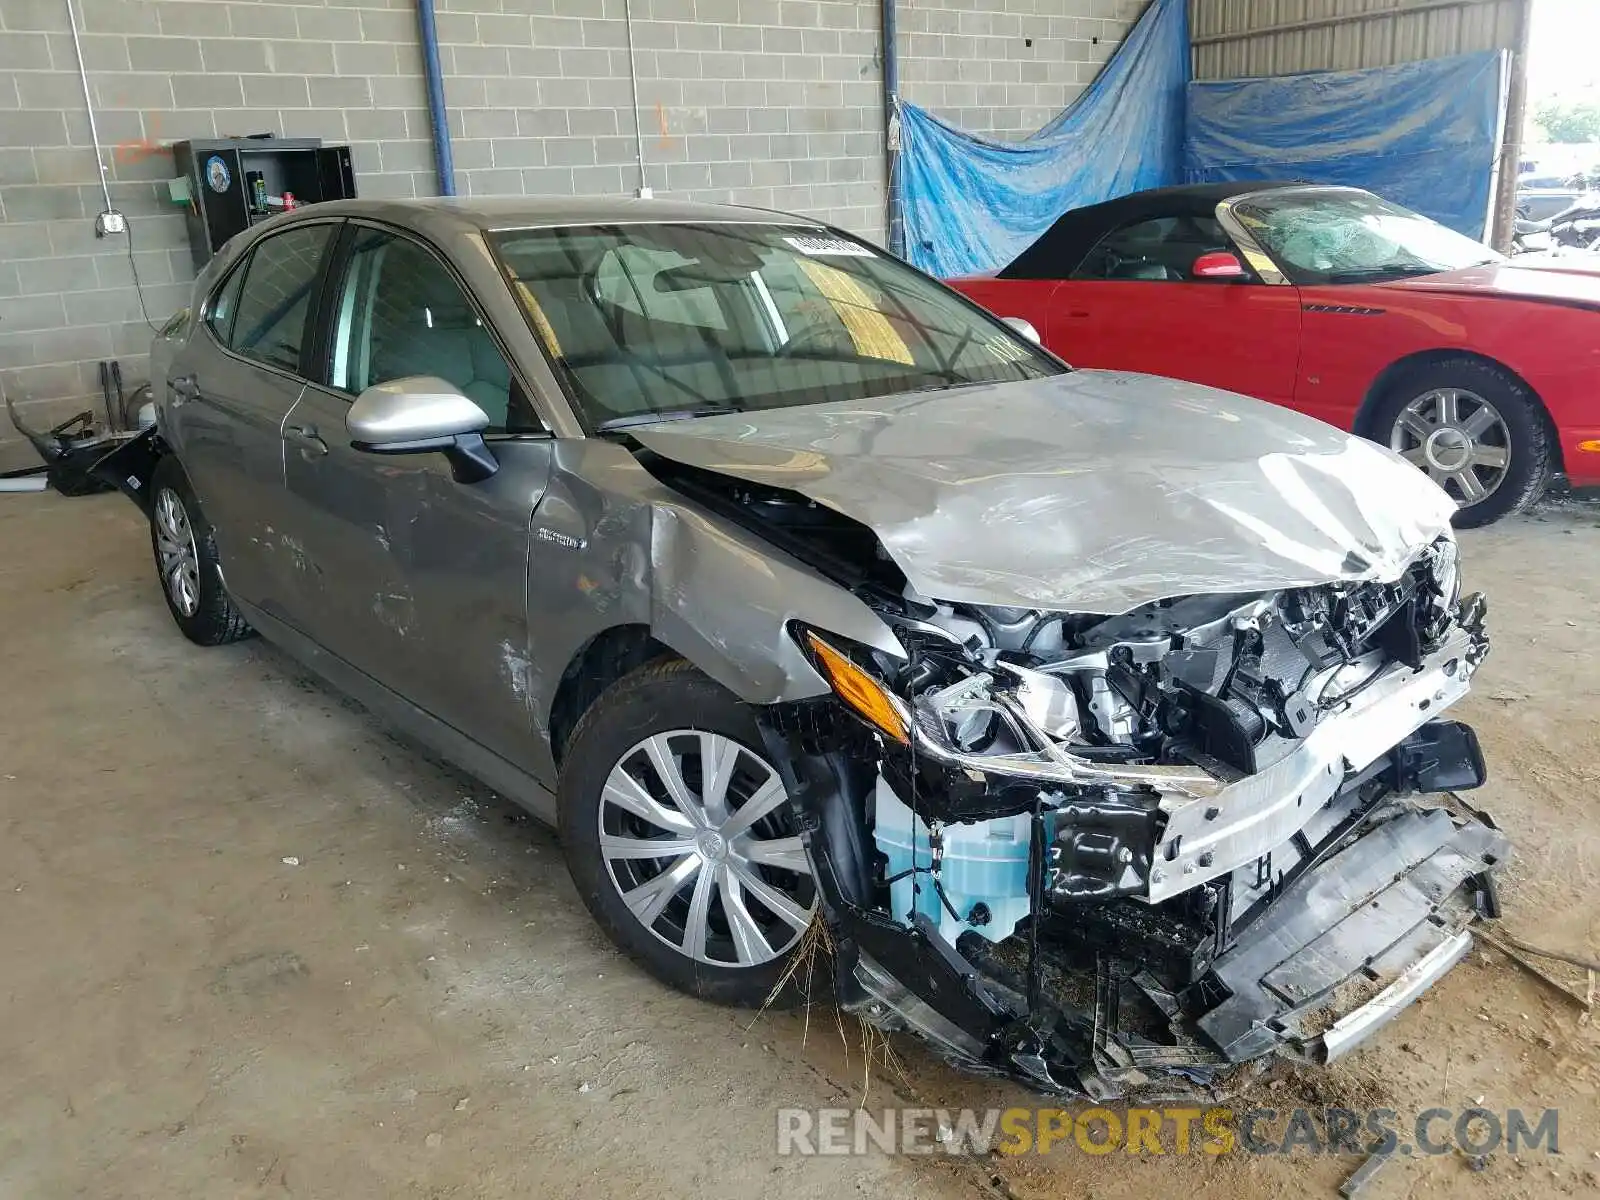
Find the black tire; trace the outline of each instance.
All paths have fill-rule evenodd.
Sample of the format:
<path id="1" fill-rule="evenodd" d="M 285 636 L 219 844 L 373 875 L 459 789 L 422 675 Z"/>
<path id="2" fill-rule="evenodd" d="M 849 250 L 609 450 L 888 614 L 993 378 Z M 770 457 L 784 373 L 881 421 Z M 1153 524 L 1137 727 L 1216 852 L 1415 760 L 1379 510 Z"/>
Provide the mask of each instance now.
<path id="1" fill-rule="evenodd" d="M 1517 379 L 1492 364 L 1473 358 L 1461 357 L 1420 365 L 1392 380 L 1372 416 L 1370 428 L 1373 439 L 1384 445 L 1395 445 L 1399 426 L 1410 405 L 1439 390 L 1461 391 L 1488 402 L 1502 421 L 1504 432 L 1490 435 L 1503 441 L 1509 460 L 1495 486 L 1481 499 L 1468 504 L 1459 484 L 1452 482 L 1446 488 L 1461 506 L 1452 521 L 1457 528 L 1483 527 L 1525 509 L 1542 495 L 1550 479 L 1552 453 L 1549 429 L 1541 403 Z"/>
<path id="2" fill-rule="evenodd" d="M 149 484 L 151 503 L 150 527 L 151 545 L 163 597 L 177 626 L 190 641 L 203 646 L 215 646 L 238 641 L 254 632 L 235 607 L 224 586 L 213 526 L 208 522 L 178 459 L 169 454 L 159 461 Z M 195 568 L 192 584 L 197 594 L 189 612 L 171 572 L 163 568 L 162 508 L 169 503 L 178 506 L 187 524 Z"/>
<path id="3" fill-rule="evenodd" d="M 766 963 L 724 966 L 701 961 L 664 941 L 658 929 L 673 931 L 674 913 L 686 913 L 699 872 L 685 880 L 665 911 L 648 926 L 628 906 L 601 849 L 601 823 L 626 814 L 602 810 L 602 797 L 613 768 L 631 761 L 642 742 L 658 734 L 689 729 L 718 735 L 736 742 L 770 768 L 751 709 L 685 661 L 674 659 L 644 665 L 608 688 L 582 717 L 569 743 L 559 783 L 560 836 L 569 870 L 584 902 L 599 925 L 622 951 L 657 979 L 692 996 L 731 1006 L 754 1007 L 769 1001 L 790 1005 L 800 996 L 804 967 L 773 997 L 792 960 L 809 942 L 805 934 Z M 786 799 L 760 827 L 786 840 L 796 833 Z M 724 932 L 729 927 L 724 894 L 718 889 L 708 901 L 710 929 L 720 912 Z M 815 912 L 815 891 L 809 877 L 778 873 L 793 886 L 798 882 L 802 901 L 809 894 Z M 768 943 L 793 934 L 763 909 L 768 918 Z M 649 861 L 644 870 L 665 876 L 670 865 L 666 859 Z M 831 965 L 819 961 L 811 972 L 819 987 Z"/>

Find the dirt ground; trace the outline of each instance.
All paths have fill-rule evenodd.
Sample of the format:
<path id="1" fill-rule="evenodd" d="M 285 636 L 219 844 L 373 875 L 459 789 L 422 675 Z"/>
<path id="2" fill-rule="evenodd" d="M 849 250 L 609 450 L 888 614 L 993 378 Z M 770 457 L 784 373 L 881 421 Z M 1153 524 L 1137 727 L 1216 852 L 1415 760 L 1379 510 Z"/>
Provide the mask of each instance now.
<path id="1" fill-rule="evenodd" d="M 949 1072 L 915 1042 L 895 1040 L 903 1078 L 879 1064 L 866 1073 L 856 1030 L 843 1040 L 830 1012 L 753 1017 L 696 1003 L 660 988 L 608 948 L 575 897 L 553 837 L 507 804 L 402 743 L 261 641 L 204 651 L 182 640 L 160 601 L 139 516 L 121 498 L 0 497 L 0 620 L 5 717 L 0 742 L 0 1197 L 475 1196 L 882 1198 L 1228 1197 L 1329 1196 L 1359 1160 L 1348 1157 L 1085 1155 L 1068 1145 L 1043 1158 L 779 1157 L 774 1110 L 839 1104 L 1036 1105 L 1022 1090 Z M 1502 883 L 1506 930 L 1546 946 L 1600 957 L 1600 734 L 1596 607 L 1600 602 L 1600 509 L 1567 503 L 1462 539 L 1469 585 L 1489 592 L 1496 647 L 1461 715 L 1480 730 L 1494 779 L 1474 799 L 1497 817 L 1517 847 Z M 1280 1066 L 1251 1085 L 1246 1104 L 1388 1106 L 1408 1118 L 1423 1107 L 1560 1108 L 1560 1154 L 1395 1160 L 1362 1197 L 1600 1195 L 1600 1029 L 1578 1024 L 1578 1008 L 1485 947 L 1370 1045 L 1330 1071 Z M 1551 971 L 1582 987 L 1581 973 L 1552 963 Z"/>

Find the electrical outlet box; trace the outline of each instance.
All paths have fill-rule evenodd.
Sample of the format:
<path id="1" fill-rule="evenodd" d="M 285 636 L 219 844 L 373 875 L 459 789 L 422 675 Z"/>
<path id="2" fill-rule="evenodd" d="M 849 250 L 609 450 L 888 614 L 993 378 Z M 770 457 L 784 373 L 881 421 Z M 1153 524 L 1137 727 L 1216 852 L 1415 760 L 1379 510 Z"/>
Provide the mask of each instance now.
<path id="1" fill-rule="evenodd" d="M 109 209 L 98 214 L 95 219 L 95 232 L 98 237 L 124 234 L 128 231 L 125 215 L 115 209 Z"/>

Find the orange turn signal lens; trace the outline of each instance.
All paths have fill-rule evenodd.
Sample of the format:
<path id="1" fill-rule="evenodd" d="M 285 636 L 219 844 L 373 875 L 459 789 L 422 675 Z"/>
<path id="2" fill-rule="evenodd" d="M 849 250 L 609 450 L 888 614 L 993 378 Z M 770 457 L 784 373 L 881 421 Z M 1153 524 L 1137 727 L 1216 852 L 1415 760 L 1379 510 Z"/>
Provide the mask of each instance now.
<path id="1" fill-rule="evenodd" d="M 909 726 L 881 684 L 847 657 L 808 630 L 806 637 L 836 693 L 845 703 L 876 728 L 901 743 L 909 743 Z"/>
<path id="2" fill-rule="evenodd" d="M 1600 439 L 1593 439 L 1583 441 L 1578 444 L 1577 449 L 1582 452 L 1600 453 Z"/>

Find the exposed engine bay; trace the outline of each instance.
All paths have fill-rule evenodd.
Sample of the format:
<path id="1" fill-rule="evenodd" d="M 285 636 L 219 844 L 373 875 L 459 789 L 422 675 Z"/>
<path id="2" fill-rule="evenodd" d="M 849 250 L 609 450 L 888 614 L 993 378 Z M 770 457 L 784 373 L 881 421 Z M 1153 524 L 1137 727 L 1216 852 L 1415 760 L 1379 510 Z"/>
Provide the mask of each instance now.
<path id="1" fill-rule="evenodd" d="M 1217 804 L 1202 854 L 1185 854 L 1182 833 L 1166 829 L 1173 812 L 1226 796 L 1234 784 L 1270 772 L 1298 754 L 1325 719 L 1364 710 L 1358 698 L 1401 670 L 1419 672 L 1427 656 L 1452 648 L 1445 677 L 1462 692 L 1488 644 L 1469 635 L 1452 642 L 1459 580 L 1454 542 L 1442 539 L 1393 584 L 1334 585 L 1258 596 L 1183 597 L 1108 619 L 916 604 L 929 610 L 919 624 L 892 619 L 910 654 L 898 681 L 911 703 L 917 748 L 928 750 L 915 782 L 900 774 L 901 791 L 927 793 L 923 816 L 944 821 L 1032 809 L 1031 797 L 1014 790 L 996 806 L 991 787 L 973 804 L 959 774 L 971 770 L 1029 779 L 1049 775 L 1077 793 L 1078 819 L 1057 812 L 1056 822 L 1077 832 L 1057 842 L 1049 876 L 1053 893 L 1080 900 L 1147 894 L 1156 898 L 1221 874 L 1263 849 L 1256 835 L 1226 843 L 1215 833 L 1228 827 L 1228 815 Z M 1417 709 L 1419 726 L 1432 705 Z M 940 773 L 944 787 L 926 788 Z"/>
<path id="2" fill-rule="evenodd" d="M 916 591 L 865 527 L 800 496 L 665 464 L 672 484 L 812 565 L 862 598 L 894 633 L 903 657 L 798 626 L 792 631 L 836 693 L 832 700 L 773 707 L 767 718 L 769 745 L 781 752 L 840 950 L 840 986 L 847 1003 L 886 1027 L 911 1027 L 964 1066 L 1012 1074 L 1047 1092 L 1119 1096 L 1175 1073 L 1195 1081 L 1273 1051 L 1326 1061 L 1344 1053 L 1450 968 L 1471 946 L 1467 925 L 1496 906 L 1490 873 L 1509 849 L 1487 818 L 1409 799 L 1479 787 L 1485 770 L 1473 731 L 1439 717 L 1464 693 L 1488 650 L 1482 597 L 1461 598 L 1456 544 L 1448 532 L 1416 553 L 1396 577 L 1242 594 L 1173 595 L 1115 615 L 945 603 Z"/>

